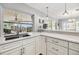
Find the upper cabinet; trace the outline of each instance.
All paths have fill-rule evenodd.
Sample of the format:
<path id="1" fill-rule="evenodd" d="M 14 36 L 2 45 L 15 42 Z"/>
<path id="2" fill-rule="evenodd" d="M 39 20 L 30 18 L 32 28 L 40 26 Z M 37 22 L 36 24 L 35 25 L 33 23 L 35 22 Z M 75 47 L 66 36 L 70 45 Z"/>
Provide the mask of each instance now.
<path id="1" fill-rule="evenodd" d="M 4 13 L 3 18 L 3 22 L 4 20 L 3 24 L 3 28 L 4 34 L 6 33 L 7 34 L 16 33 L 17 31 L 22 32 L 27 32 L 32 31 L 32 25 L 33 23 L 32 22 L 31 15 L 28 14 L 23 12 L 17 11 L 12 9 L 4 8 L 4 12 L 3 15 Z"/>
<path id="2" fill-rule="evenodd" d="M 4 9 L 4 21 L 14 21 L 15 19 L 15 11 L 8 9 Z"/>
<path id="3" fill-rule="evenodd" d="M 32 21 L 31 17 L 32 16 L 25 13 L 17 11 L 10 9 L 6 9 L 5 7 L 4 12 L 4 21 L 12 21 L 10 22 L 15 21 Z"/>

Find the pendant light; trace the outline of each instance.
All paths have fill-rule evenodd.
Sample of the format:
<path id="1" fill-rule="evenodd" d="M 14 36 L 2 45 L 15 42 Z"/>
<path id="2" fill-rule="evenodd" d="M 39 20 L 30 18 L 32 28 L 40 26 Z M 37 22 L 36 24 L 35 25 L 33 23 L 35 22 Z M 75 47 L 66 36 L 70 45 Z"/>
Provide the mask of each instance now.
<path id="1" fill-rule="evenodd" d="M 69 14 L 67 10 L 67 4 L 65 2 L 65 10 L 63 14 L 64 15 L 68 15 Z"/>
<path id="2" fill-rule="evenodd" d="M 46 7 L 47 11 L 46 19 L 48 20 L 48 6 Z"/>

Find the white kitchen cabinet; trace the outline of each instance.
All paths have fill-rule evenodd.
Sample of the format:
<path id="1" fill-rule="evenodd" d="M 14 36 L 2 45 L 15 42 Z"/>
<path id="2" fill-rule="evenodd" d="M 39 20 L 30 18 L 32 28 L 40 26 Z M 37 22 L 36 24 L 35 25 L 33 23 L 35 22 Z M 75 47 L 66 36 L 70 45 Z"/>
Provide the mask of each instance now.
<path id="1" fill-rule="evenodd" d="M 7 8 L 4 8 L 4 21 L 15 21 L 15 17 L 16 15 L 15 11 Z"/>
<path id="2" fill-rule="evenodd" d="M 23 49 L 23 55 L 35 55 L 35 37 L 30 38 L 25 40 L 23 40 L 23 47 L 22 45 Z"/>
<path id="3" fill-rule="evenodd" d="M 63 46 L 64 47 L 68 47 L 68 42 L 60 39 L 49 37 L 47 37 L 47 41 L 57 45 Z"/>
<path id="4" fill-rule="evenodd" d="M 79 55 L 79 43 L 69 42 L 69 55 Z"/>
<path id="5" fill-rule="evenodd" d="M 40 53 L 44 55 L 46 55 L 46 43 L 45 38 L 47 37 L 43 36 L 39 36 L 35 38 L 36 40 L 36 45 L 35 43 L 36 47 L 36 54 L 39 55 Z"/>
<path id="6" fill-rule="evenodd" d="M 57 54 L 57 55 L 67 55 L 68 54 L 68 47 L 67 46 L 68 46 L 68 43 L 67 46 L 65 44 L 66 42 L 64 41 L 63 45 L 61 45 L 63 41 L 62 40 L 60 41 L 54 38 L 47 37 L 46 39 L 47 39 L 47 56 L 49 54 L 50 51 L 52 52 L 52 56 L 54 54 L 56 55 Z M 61 43 L 60 43 L 61 42 Z M 66 47 L 65 46 L 66 46 Z"/>
<path id="7" fill-rule="evenodd" d="M 79 55 L 79 51 L 76 51 L 69 49 L 69 55 Z"/>
<path id="8" fill-rule="evenodd" d="M 37 51 L 40 53 L 41 50 L 39 50 L 40 49 L 40 46 L 39 46 L 40 44 L 37 43 L 37 45 L 36 45 L 36 41 L 39 40 L 40 36 L 35 36 L 35 37 L 25 38 L 19 41 L 16 41 L 16 42 L 9 42 L 10 43 L 2 44 L 2 45 L 0 45 L 0 53 L 1 55 L 35 55 Z M 39 42 L 39 41 L 38 42 Z M 19 47 L 20 47 L 20 48 Z M 37 48 L 36 48 L 37 47 Z"/>
<path id="9" fill-rule="evenodd" d="M 79 44 L 77 43 L 69 42 L 69 49 L 73 49 L 74 50 L 79 51 Z"/>
<path id="10" fill-rule="evenodd" d="M 36 55 L 34 54 L 39 55 L 41 53 L 44 55 L 46 55 L 46 47 L 45 36 L 35 36 L 37 37 L 28 38 L 30 39 L 23 40 L 23 45 L 24 55 Z"/>
<path id="11" fill-rule="evenodd" d="M 45 36 L 41 36 L 41 37 L 40 40 L 41 38 L 40 44 L 41 42 L 41 53 L 44 55 L 46 55 L 46 37 Z"/>
<path id="12" fill-rule="evenodd" d="M 59 46 L 49 42 L 48 44 L 47 42 L 47 51 L 48 51 L 51 50 L 49 51 L 56 53 L 54 54 L 63 55 L 67 55 L 68 49 L 61 46 Z"/>
<path id="13" fill-rule="evenodd" d="M 0 54 L 3 55 L 12 55 L 12 54 L 16 55 L 20 55 L 21 54 L 22 42 L 23 41 L 17 41 L 15 42 L 6 43 L 1 45 L 0 46 Z"/>
<path id="14" fill-rule="evenodd" d="M 13 49 L 18 47 L 22 46 L 22 41 L 15 41 L 17 42 L 12 42 L 5 44 L 0 45 L 0 53 Z"/>
<path id="15" fill-rule="evenodd" d="M 47 53 L 47 55 L 57 55 L 54 51 L 48 50 Z"/>
<path id="16" fill-rule="evenodd" d="M 42 54 L 41 49 L 41 38 L 40 40 L 41 36 L 38 36 L 36 37 L 35 38 L 36 42 L 35 40 L 36 44 L 35 42 L 36 48 L 36 55 L 40 54 L 41 52 Z"/>
<path id="17" fill-rule="evenodd" d="M 23 48 L 21 47 L 17 47 L 19 48 L 15 48 L 11 50 L 3 52 L 3 53 L 0 54 L 2 55 L 21 55 L 22 53 L 21 49 Z"/>
<path id="18" fill-rule="evenodd" d="M 31 45 L 25 45 L 23 48 L 23 55 L 35 55 L 35 46 Z"/>
<path id="19" fill-rule="evenodd" d="M 79 46 L 78 48 L 79 44 L 79 43 L 76 43 L 72 42 L 59 39 L 51 37 L 40 35 L 38 36 L 31 37 L 25 38 L 25 37 L 21 40 L 7 43 L 3 44 L 0 45 L 0 54 L 3 55 L 39 55 L 40 53 L 44 55 L 69 55 L 67 54 L 72 55 L 79 55 Z"/>

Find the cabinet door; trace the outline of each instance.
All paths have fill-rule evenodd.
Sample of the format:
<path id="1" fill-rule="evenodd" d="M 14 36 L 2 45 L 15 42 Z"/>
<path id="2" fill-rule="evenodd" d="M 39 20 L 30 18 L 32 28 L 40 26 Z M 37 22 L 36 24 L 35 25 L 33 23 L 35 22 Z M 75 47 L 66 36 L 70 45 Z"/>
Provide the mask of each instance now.
<path id="1" fill-rule="evenodd" d="M 23 55 L 35 55 L 35 47 L 33 46 L 28 46 L 30 47 L 26 46 L 27 47 L 24 47 L 23 51 L 24 49 Z"/>
<path id="2" fill-rule="evenodd" d="M 17 48 L 4 52 L 0 54 L 2 55 L 21 55 L 21 47 Z"/>
<path id="3" fill-rule="evenodd" d="M 69 55 L 79 55 L 79 51 L 69 50 Z"/>
<path id="4" fill-rule="evenodd" d="M 57 45 L 63 46 L 64 47 L 68 47 L 68 42 L 57 38 L 47 37 L 47 41 Z"/>
<path id="5" fill-rule="evenodd" d="M 46 43 L 47 47 L 47 54 L 49 54 L 49 49 L 52 53 L 53 54 L 57 55 L 55 54 L 62 55 L 67 55 L 68 51 L 68 43 L 59 39 L 57 39 L 48 37 L 46 38 L 47 40 L 47 45 Z M 62 46 L 62 44 L 63 44 L 63 45 Z"/>
<path id="6" fill-rule="evenodd" d="M 41 51 L 43 55 L 46 55 L 46 37 L 45 36 L 41 36 Z"/>
<path id="7" fill-rule="evenodd" d="M 24 46 L 23 47 L 23 55 L 35 55 L 35 41 L 32 42 Z"/>
<path id="8" fill-rule="evenodd" d="M 50 49 L 50 51 L 59 55 L 67 55 L 67 53 L 68 49 L 58 45 L 48 42 L 47 45 L 47 51 L 49 51 Z M 48 53 L 47 52 L 47 54 L 48 54 Z"/>
<path id="9" fill-rule="evenodd" d="M 69 42 L 69 49 L 73 49 L 74 50 L 79 51 L 79 43 L 77 43 Z"/>
<path id="10" fill-rule="evenodd" d="M 51 51 L 52 50 L 47 50 L 47 55 L 58 55 L 56 53 Z"/>
<path id="11" fill-rule="evenodd" d="M 69 54 L 72 55 L 79 55 L 79 43 L 77 43 L 69 42 Z"/>
<path id="12" fill-rule="evenodd" d="M 37 55 L 41 53 L 42 53 L 41 50 L 41 40 L 43 39 L 39 39 L 42 37 L 40 36 L 39 36 L 35 38 L 36 42 L 35 46 L 36 44 L 36 53 Z"/>
<path id="13" fill-rule="evenodd" d="M 26 55 L 35 55 L 35 37 L 31 37 L 33 38 L 30 38 L 23 40 L 23 54 Z"/>
<path id="14" fill-rule="evenodd" d="M 11 50 L 15 48 L 23 46 L 22 45 L 22 41 L 17 41 L 15 42 L 11 42 L 6 44 L 0 45 L 0 53 L 10 50 Z"/>

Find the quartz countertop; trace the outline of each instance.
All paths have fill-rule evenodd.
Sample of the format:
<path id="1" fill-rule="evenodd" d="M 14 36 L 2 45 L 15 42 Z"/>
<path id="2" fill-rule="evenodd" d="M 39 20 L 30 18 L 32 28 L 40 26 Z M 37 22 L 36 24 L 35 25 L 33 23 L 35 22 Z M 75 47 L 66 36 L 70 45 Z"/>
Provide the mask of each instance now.
<path id="1" fill-rule="evenodd" d="M 12 42 L 24 39 L 27 39 L 35 37 L 41 35 L 50 37 L 57 38 L 63 40 L 74 42 L 79 43 L 79 37 L 77 36 L 68 35 L 55 33 L 43 32 L 30 32 L 29 34 L 31 35 L 27 37 L 16 38 L 18 39 L 9 40 L 1 42 L 0 41 L 0 45 L 3 44 Z M 2 39 L 2 38 L 1 37 L 1 39 Z"/>
<path id="2" fill-rule="evenodd" d="M 38 33 L 36 32 L 29 32 L 30 36 L 17 38 L 15 39 L 4 41 L 0 42 L 0 46 L 2 44 L 4 44 L 17 41 L 21 40 L 26 39 L 32 38 L 40 35 L 39 31 Z M 2 39 L 2 38 L 1 37 L 1 39 Z"/>
<path id="3" fill-rule="evenodd" d="M 52 37 L 60 39 L 69 41 L 79 43 L 79 37 L 77 36 L 68 35 L 64 34 L 52 33 L 46 32 L 42 32 L 41 35 Z"/>

